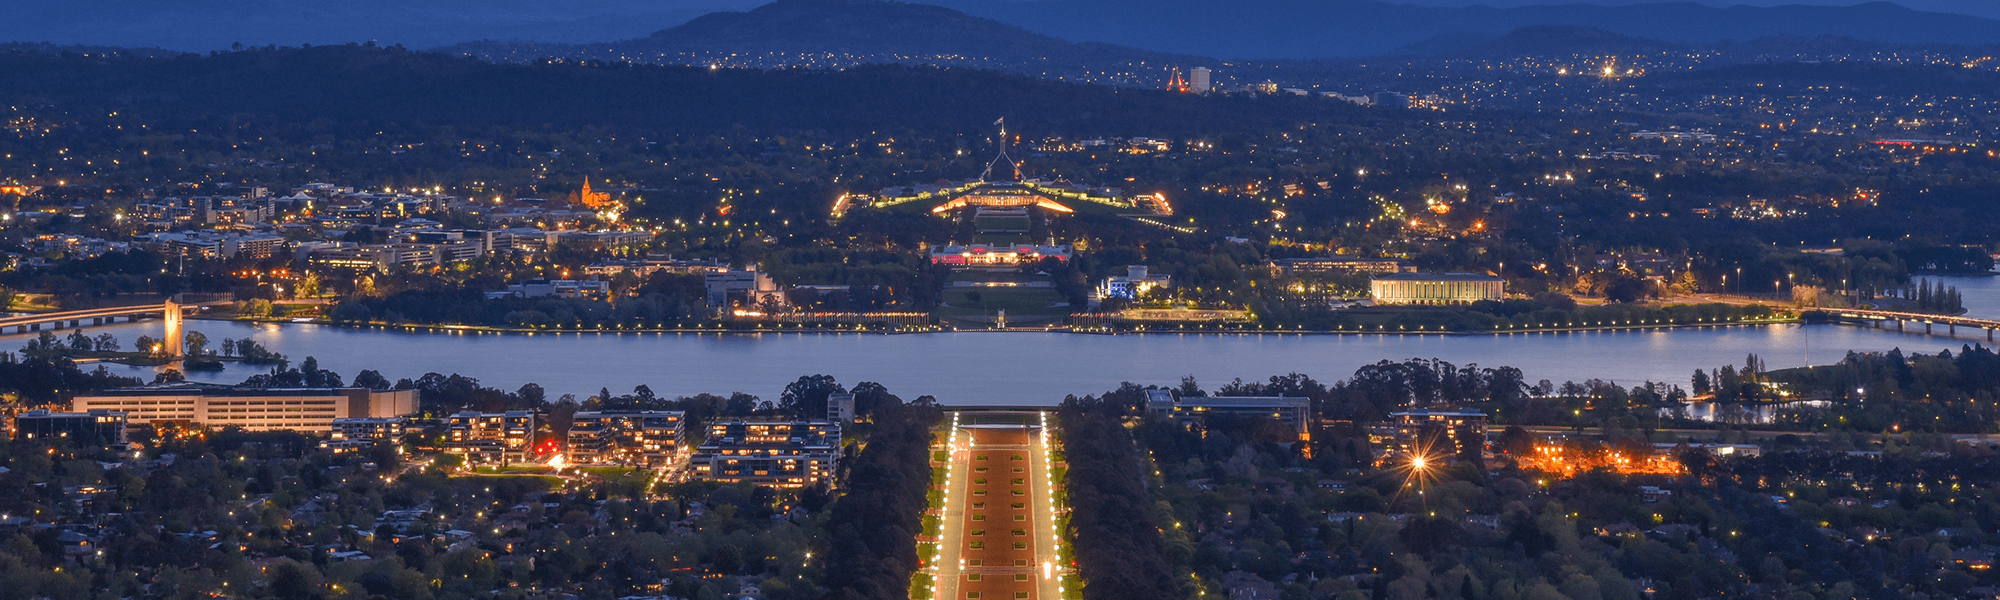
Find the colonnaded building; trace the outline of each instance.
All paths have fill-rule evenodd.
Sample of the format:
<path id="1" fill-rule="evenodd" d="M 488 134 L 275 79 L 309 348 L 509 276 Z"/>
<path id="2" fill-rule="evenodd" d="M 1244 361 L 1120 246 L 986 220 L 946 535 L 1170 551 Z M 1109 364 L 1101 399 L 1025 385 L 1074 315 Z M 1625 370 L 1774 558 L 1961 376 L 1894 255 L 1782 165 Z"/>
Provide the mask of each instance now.
<path id="1" fill-rule="evenodd" d="M 1504 297 L 1505 279 L 1495 276 L 1466 273 L 1391 273 L 1373 276 L 1370 281 L 1371 295 L 1376 304 L 1407 305 L 1444 305 L 1467 304 L 1480 301 L 1498 301 Z"/>

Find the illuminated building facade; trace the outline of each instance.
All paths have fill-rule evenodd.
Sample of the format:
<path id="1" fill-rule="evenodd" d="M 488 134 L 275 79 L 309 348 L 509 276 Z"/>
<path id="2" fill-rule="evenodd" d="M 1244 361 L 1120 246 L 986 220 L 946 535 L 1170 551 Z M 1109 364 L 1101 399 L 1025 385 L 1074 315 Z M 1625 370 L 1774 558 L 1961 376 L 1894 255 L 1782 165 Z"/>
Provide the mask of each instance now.
<path id="1" fill-rule="evenodd" d="M 583 206 L 593 210 L 603 209 L 611 204 L 611 195 L 607 193 L 597 192 L 592 189 L 589 178 L 586 177 L 580 190 L 573 193 L 569 197 L 570 203 Z"/>
<path id="2" fill-rule="evenodd" d="M 1136 299 L 1155 288 L 1172 288 L 1172 281 L 1170 276 L 1150 274 L 1147 265 L 1128 265 L 1126 276 L 1108 276 L 1094 293 L 1100 299 L 1116 298 L 1129 300 Z"/>
<path id="3" fill-rule="evenodd" d="M 695 478 L 728 483 L 743 482 L 785 488 L 798 488 L 814 485 L 833 476 L 841 448 L 841 425 L 826 421 L 799 421 L 785 422 L 736 420 L 710 424 L 705 440 L 690 460 Z"/>
<path id="4" fill-rule="evenodd" d="M 103 410 L 94 410 L 86 412 L 54 412 L 44 409 L 36 409 L 14 416 L 13 438 L 17 441 L 38 441 L 52 445 L 83 446 L 123 446 L 129 441 L 126 434 L 127 420 L 125 413 Z"/>
<path id="5" fill-rule="evenodd" d="M 1385 430 L 1378 430 L 1375 441 L 1387 448 L 1389 456 L 1422 456 L 1433 462 L 1456 460 L 1468 461 L 1483 467 L 1487 441 L 1487 415 L 1483 412 L 1467 410 L 1413 410 L 1391 414 L 1391 425 Z"/>
<path id="6" fill-rule="evenodd" d="M 629 272 L 644 280 L 659 272 L 678 274 L 702 274 L 725 273 L 729 271 L 729 264 L 717 261 L 693 259 L 687 260 L 676 260 L 670 255 L 649 255 L 643 259 L 631 260 L 604 260 L 585 266 L 584 275 L 608 276 Z"/>
<path id="7" fill-rule="evenodd" d="M 73 398 L 70 409 L 78 411 L 110 410 L 125 413 L 132 424 L 187 423 L 213 428 L 236 427 L 249 431 L 294 431 L 330 435 L 337 419 L 374 417 L 379 418 L 404 416 L 415 412 L 417 391 L 413 390 L 375 390 L 364 388 L 252 388 L 189 383 L 105 390 Z"/>
<path id="8" fill-rule="evenodd" d="M 585 411 L 576 413 L 567 437 L 568 459 L 571 463 L 638 466 L 658 468 L 671 464 L 684 444 L 684 413 L 680 411 L 661 411 L 615 410 L 611 411 Z"/>
<path id="9" fill-rule="evenodd" d="M 362 417 L 335 419 L 327 440 L 321 442 L 320 447 L 337 453 L 350 451 L 384 442 L 392 443 L 402 438 L 407 429 L 407 419 L 400 417 Z"/>
<path id="10" fill-rule="evenodd" d="M 447 451 L 464 456 L 468 463 L 506 463 L 526 461 L 536 426 L 536 415 L 530 411 L 510 411 L 502 413 L 484 413 L 467 411 L 454 414 L 447 418 Z"/>
<path id="11" fill-rule="evenodd" d="M 1013 245 L 970 244 L 932 247 L 931 263 L 958 266 L 1014 266 L 1034 264 L 1045 258 L 1053 258 L 1062 262 L 1068 262 L 1073 254 L 1070 246 Z"/>
<path id="12" fill-rule="evenodd" d="M 1351 256 L 1333 256 L 1329 257 L 1282 259 L 1273 262 L 1285 276 L 1324 273 L 1381 273 L 1386 274 L 1414 272 L 1414 268 L 1407 266 L 1402 260 L 1387 258 L 1371 258 Z"/>
<path id="13" fill-rule="evenodd" d="M 1497 276 L 1463 273 L 1392 273 L 1372 277 L 1370 281 L 1371 295 L 1377 304 L 1403 305 L 1445 305 L 1468 304 L 1481 301 L 1498 301 L 1504 297 L 1505 280 Z"/>
<path id="14" fill-rule="evenodd" d="M 836 201 L 832 213 L 837 217 L 855 207 L 885 209 L 901 206 L 926 207 L 929 214 L 942 215 L 966 208 L 1014 207 L 1019 208 L 1037 207 L 1054 214 L 1071 214 L 1083 209 L 1116 214 L 1147 212 L 1159 215 L 1172 215 L 1172 210 L 1162 194 L 1127 196 L 1121 188 L 1084 186 L 1068 182 L 1022 178 L 1021 164 L 1010 157 L 1004 146 L 978 179 L 937 185 L 921 185 L 884 188 L 871 196 L 846 194 Z M 1003 126 L 1000 138 L 1006 140 L 1007 136 Z"/>

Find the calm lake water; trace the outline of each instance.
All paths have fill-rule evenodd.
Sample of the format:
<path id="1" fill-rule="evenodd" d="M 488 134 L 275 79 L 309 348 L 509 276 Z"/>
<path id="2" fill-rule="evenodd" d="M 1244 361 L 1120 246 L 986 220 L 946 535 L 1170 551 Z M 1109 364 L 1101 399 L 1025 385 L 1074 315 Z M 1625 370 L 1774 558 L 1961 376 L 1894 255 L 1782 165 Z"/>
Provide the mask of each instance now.
<path id="1" fill-rule="evenodd" d="M 847 386 L 874 380 L 905 399 L 929 393 L 945 404 L 1056 404 L 1067 394 L 1098 394 L 1125 382 L 1170 385 L 1191 374 L 1209 390 L 1235 379 L 1262 380 L 1273 375 L 1300 371 L 1324 382 L 1348 378 L 1360 366 L 1384 359 L 1433 358 L 1488 367 L 1515 366 L 1531 381 L 1605 379 L 1630 387 L 1649 379 L 1687 386 L 1692 370 L 1739 363 L 1755 352 L 1772 368 L 1832 363 L 1849 350 L 1927 352 L 1958 348 L 1975 340 L 1832 325 L 1785 325 L 1646 331 L 1491 335 L 1223 335 L 1219 334 L 1105 335 L 969 332 L 903 335 L 823 334 L 487 334 L 405 333 L 303 324 L 265 325 L 190 320 L 189 329 L 204 332 L 218 347 L 222 338 L 250 338 L 299 362 L 309 355 L 349 380 L 362 369 L 375 369 L 391 379 L 418 377 L 426 372 L 459 373 L 508 391 L 530 382 L 541 384 L 552 398 L 568 392 L 584 398 L 605 387 L 622 394 L 643 383 L 662 396 L 744 392 L 775 401 L 784 385 L 802 375 L 829 374 Z M 90 328 L 89 334 L 114 333 L 129 348 L 138 335 L 161 336 L 159 321 Z M 234 364 L 225 372 L 192 374 L 198 380 L 236 383 L 260 370 Z M 150 380 L 155 369 L 110 365 L 114 372 Z M 0 336 L 0 347 L 26 343 L 23 335 Z"/>

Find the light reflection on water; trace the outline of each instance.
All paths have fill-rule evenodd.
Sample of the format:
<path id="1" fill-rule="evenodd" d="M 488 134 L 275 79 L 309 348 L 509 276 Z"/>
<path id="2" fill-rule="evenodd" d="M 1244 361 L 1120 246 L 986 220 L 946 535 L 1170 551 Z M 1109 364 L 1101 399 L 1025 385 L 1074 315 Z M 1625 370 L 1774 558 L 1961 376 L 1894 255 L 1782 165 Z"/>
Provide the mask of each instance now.
<path id="1" fill-rule="evenodd" d="M 1264 335 L 1206 334 L 1101 335 L 967 332 L 907 335 L 769 333 L 756 335 L 618 333 L 536 334 L 409 333 L 313 325 L 191 321 L 188 329 L 202 331 L 218 347 L 223 338 L 251 338 L 297 362 L 309 355 L 349 380 L 361 369 L 375 369 L 391 379 L 415 378 L 426 372 L 461 373 L 507 391 L 535 381 L 553 397 L 569 392 L 585 398 L 603 388 L 623 394 L 644 383 L 661 396 L 742 391 L 775 401 L 785 384 L 804 374 L 830 374 L 846 385 L 875 380 L 906 399 L 930 393 L 946 404 L 1056 404 L 1067 394 L 1100 394 L 1124 381 L 1171 386 L 1190 373 L 1211 390 L 1235 378 L 1261 380 L 1275 374 L 1302 372 L 1326 383 L 1347 378 L 1362 365 L 1386 359 L 1437 358 L 1461 365 L 1521 367 L 1529 381 L 1605 379 L 1629 388 L 1649 379 L 1687 387 L 1692 371 L 1742 363 L 1747 354 L 1758 353 L 1771 369 L 1800 366 L 1835 362 L 1848 350 L 1926 352 L 1954 350 L 1975 340 L 1832 325 L 1784 325 L 1640 331 L 1482 335 Z M 161 336 L 159 321 L 90 328 L 90 335 L 112 332 L 129 348 L 137 335 Z M 235 383 L 263 369 L 233 364 L 225 372 L 189 374 L 192 379 Z M 154 368 L 109 365 L 113 372 L 151 380 Z M 25 343 L 25 336 L 0 336 L 0 348 Z"/>

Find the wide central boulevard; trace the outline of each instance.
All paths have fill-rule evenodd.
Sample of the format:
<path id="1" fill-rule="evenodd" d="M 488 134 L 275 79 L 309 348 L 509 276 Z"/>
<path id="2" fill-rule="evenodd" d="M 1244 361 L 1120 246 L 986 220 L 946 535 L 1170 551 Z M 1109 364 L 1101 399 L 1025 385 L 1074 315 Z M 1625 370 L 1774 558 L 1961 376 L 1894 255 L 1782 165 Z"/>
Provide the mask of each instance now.
<path id="1" fill-rule="evenodd" d="M 936 588 L 934 598 L 971 600 L 1058 599 L 1066 573 L 1059 558 L 1060 538 L 1051 471 L 1051 451 L 1047 412 L 953 413 L 944 449 L 948 451 L 942 498 L 937 553 L 928 565 Z"/>

